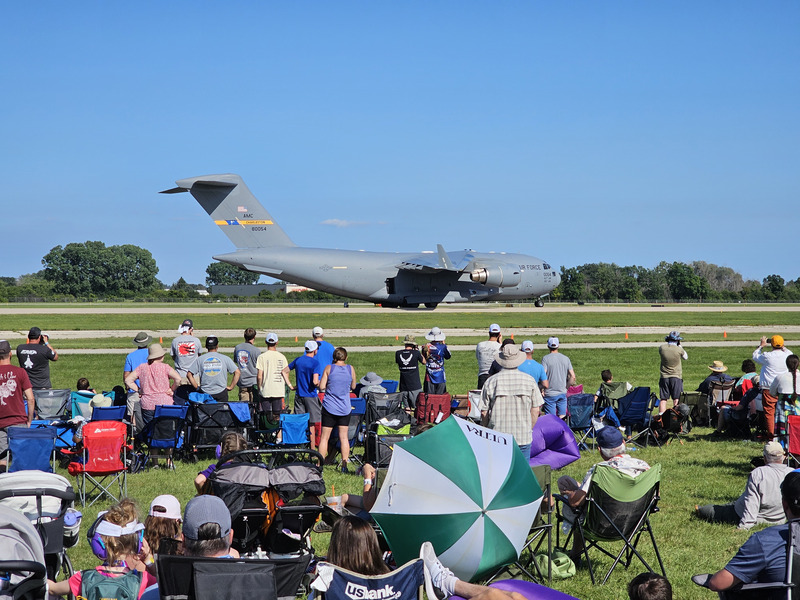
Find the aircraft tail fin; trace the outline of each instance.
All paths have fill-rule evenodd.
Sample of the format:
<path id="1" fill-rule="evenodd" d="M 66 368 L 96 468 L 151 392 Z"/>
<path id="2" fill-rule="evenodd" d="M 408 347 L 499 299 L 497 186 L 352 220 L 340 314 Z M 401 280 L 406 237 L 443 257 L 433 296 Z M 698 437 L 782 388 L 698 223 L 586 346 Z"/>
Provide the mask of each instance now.
<path id="1" fill-rule="evenodd" d="M 184 179 L 176 181 L 178 187 L 166 190 L 160 193 L 179 193 L 188 191 L 198 202 L 237 248 L 255 248 L 275 246 L 295 246 L 287 234 L 276 224 L 269 213 L 252 194 L 240 176 L 233 174 L 211 175 Z"/>

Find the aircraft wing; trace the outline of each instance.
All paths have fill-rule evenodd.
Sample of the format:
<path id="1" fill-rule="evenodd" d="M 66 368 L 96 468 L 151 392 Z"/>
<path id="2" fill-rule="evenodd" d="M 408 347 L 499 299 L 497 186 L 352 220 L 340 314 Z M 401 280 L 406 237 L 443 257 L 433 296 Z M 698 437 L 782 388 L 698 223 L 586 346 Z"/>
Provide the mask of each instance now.
<path id="1" fill-rule="evenodd" d="M 461 251 L 448 254 L 441 245 L 437 245 L 437 253 L 426 253 L 405 257 L 403 261 L 396 266 L 398 269 L 431 273 L 444 271 L 459 272 L 463 272 L 470 269 L 475 256 L 470 251 Z"/>

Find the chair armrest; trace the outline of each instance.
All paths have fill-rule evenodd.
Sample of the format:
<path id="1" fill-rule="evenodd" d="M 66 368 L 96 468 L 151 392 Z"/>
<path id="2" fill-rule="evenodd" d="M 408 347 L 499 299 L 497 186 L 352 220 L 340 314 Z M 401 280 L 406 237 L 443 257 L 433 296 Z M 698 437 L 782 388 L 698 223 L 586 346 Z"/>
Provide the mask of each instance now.
<path id="1" fill-rule="evenodd" d="M 691 577 L 692 582 L 702 587 L 709 588 L 709 583 L 712 576 L 710 573 L 705 573 L 703 574 L 696 574 Z"/>

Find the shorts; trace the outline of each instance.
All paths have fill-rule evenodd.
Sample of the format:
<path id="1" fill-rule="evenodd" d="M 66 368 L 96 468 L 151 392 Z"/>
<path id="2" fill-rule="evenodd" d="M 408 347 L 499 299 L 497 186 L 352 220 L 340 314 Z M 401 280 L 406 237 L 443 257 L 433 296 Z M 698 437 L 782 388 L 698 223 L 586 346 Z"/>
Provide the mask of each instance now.
<path id="1" fill-rule="evenodd" d="M 446 382 L 438 383 L 433 383 L 426 379 L 424 383 L 424 389 L 426 394 L 435 395 L 442 395 L 447 393 Z"/>
<path id="2" fill-rule="evenodd" d="M 422 393 L 422 389 L 415 390 L 408 390 L 402 392 L 403 396 L 403 400 L 408 408 L 413 409 L 416 407 L 417 400 L 418 396 Z"/>
<path id="3" fill-rule="evenodd" d="M 542 414 L 551 414 L 559 416 L 565 416 L 567 407 L 567 398 L 566 394 L 559 394 L 557 395 L 544 397 L 544 404 L 542 407 Z"/>
<path id="4" fill-rule="evenodd" d="M 284 407 L 284 398 L 280 397 L 274 397 L 270 398 L 262 398 L 259 402 L 259 408 L 260 412 L 265 413 L 280 414 Z"/>
<path id="5" fill-rule="evenodd" d="M 321 414 L 321 422 L 323 427 L 333 428 L 336 427 L 349 427 L 350 415 L 334 415 L 329 412 L 323 407 Z"/>
<path id="6" fill-rule="evenodd" d="M 659 399 L 663 401 L 669 399 L 678 400 L 683 392 L 683 379 L 676 377 L 671 377 L 669 378 L 661 378 L 659 381 Z"/>
<path id="7" fill-rule="evenodd" d="M 240 386 L 239 389 L 239 401 L 244 402 L 252 403 L 256 398 L 254 388 L 253 386 Z"/>
<path id="8" fill-rule="evenodd" d="M 318 396 L 304 397 L 297 395 L 295 397 L 294 410 L 295 414 L 309 414 L 309 423 L 317 423 L 321 422 L 322 406 Z"/>

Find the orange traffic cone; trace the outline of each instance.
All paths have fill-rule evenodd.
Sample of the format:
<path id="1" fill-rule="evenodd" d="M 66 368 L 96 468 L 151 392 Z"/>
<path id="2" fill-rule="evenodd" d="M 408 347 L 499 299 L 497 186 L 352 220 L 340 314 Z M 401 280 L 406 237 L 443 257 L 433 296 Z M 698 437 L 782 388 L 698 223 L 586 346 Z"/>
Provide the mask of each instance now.
<path id="1" fill-rule="evenodd" d="M 514 339 L 514 335 L 512 332 L 511 337 L 512 341 Z"/>
<path id="2" fill-rule="evenodd" d="M 399 335 L 396 335 L 395 339 L 397 340 L 395 341 L 399 340 Z"/>
<path id="3" fill-rule="evenodd" d="M 625 338 L 626 340 L 630 338 L 629 337 L 628 332 L 625 333 Z"/>
<path id="4" fill-rule="evenodd" d="M 725 338 L 727 338 L 727 333 L 725 330 L 723 333 L 723 338 L 727 339 Z"/>
<path id="5" fill-rule="evenodd" d="M 293 341 L 298 342 L 298 336 L 295 336 L 295 340 Z"/>
<path id="6" fill-rule="evenodd" d="M 160 337 L 160 344 L 164 345 L 163 344 L 163 337 Z"/>

